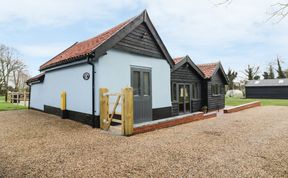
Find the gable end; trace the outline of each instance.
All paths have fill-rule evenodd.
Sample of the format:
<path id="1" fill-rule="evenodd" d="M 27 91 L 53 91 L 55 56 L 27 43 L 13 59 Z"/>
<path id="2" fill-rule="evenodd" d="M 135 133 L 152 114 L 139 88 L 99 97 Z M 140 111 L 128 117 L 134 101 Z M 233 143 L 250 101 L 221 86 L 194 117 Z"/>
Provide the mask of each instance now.
<path id="1" fill-rule="evenodd" d="M 114 46 L 115 49 L 118 49 L 138 54 L 157 58 L 165 59 L 165 57 L 158 44 L 148 28 L 145 23 L 142 23 L 131 32 Z"/>

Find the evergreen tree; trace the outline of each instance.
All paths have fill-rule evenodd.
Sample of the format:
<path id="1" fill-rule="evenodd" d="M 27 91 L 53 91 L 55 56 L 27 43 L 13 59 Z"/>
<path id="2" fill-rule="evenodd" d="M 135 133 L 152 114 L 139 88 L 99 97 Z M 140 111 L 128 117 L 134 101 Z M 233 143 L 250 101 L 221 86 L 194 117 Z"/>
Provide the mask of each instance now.
<path id="1" fill-rule="evenodd" d="M 278 73 L 278 77 L 276 78 L 283 79 L 281 78 L 286 78 L 284 71 L 283 72 L 281 64 L 282 62 L 278 56 L 277 57 L 277 65 L 278 69 L 276 69 L 277 73 Z"/>
<path id="2" fill-rule="evenodd" d="M 255 77 L 257 78 L 259 77 L 260 79 L 260 76 L 258 76 L 259 66 L 251 66 L 249 64 L 247 69 L 245 69 L 244 74 L 247 78 L 249 80 L 253 80 L 255 79 L 256 81 Z"/>
<path id="3" fill-rule="evenodd" d="M 286 69 L 285 72 L 286 78 L 288 78 L 288 69 Z"/>
<path id="4" fill-rule="evenodd" d="M 271 64 L 270 63 L 269 68 L 268 79 L 274 79 L 275 78 L 273 65 Z"/>
<path id="5" fill-rule="evenodd" d="M 253 79 L 255 80 L 259 80 L 260 78 L 260 76 L 259 75 L 255 75 Z"/>
<path id="6" fill-rule="evenodd" d="M 269 79 L 269 76 L 268 72 L 265 72 L 261 75 L 265 78 L 263 79 Z"/>

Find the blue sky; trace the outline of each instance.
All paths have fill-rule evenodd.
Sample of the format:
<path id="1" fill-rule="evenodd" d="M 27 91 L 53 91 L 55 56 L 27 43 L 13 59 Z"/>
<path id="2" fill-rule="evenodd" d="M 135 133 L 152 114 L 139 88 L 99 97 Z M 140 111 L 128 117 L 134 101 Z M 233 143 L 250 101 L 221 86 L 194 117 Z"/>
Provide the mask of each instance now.
<path id="1" fill-rule="evenodd" d="M 0 43 L 13 47 L 19 50 L 19 56 L 27 63 L 31 75 L 37 74 L 40 65 L 77 41 L 81 41 L 94 36 L 118 24 L 123 21 L 136 15 L 147 9 L 151 19 L 172 57 L 182 56 L 188 54 L 193 59 L 195 63 L 203 63 L 219 61 L 223 63 L 225 69 L 231 68 L 237 71 L 243 76 L 241 73 L 248 64 L 261 66 L 261 71 L 265 70 L 266 66 L 278 55 L 283 59 L 285 68 L 288 68 L 288 47 L 287 43 L 288 39 L 288 18 L 278 23 L 273 23 L 273 21 L 265 22 L 268 17 L 271 10 L 270 5 L 279 1 L 271 0 L 235 0 L 230 5 L 216 6 L 217 0 L 192 0 L 188 2 L 185 0 L 108 0 L 104 1 L 90 0 L 23 0 L 21 1 L 13 0 L 1 2 L 0 11 Z"/>

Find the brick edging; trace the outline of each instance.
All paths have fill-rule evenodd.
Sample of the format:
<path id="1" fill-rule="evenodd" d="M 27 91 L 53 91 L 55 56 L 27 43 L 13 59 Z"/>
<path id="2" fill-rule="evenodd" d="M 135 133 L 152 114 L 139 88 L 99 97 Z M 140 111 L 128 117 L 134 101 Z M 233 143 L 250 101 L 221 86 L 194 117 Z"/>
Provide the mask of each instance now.
<path id="1" fill-rule="evenodd" d="M 224 113 L 232 113 L 237 112 L 248 109 L 256 107 L 261 106 L 261 102 L 260 101 L 256 101 L 254 102 L 248 103 L 241 105 L 225 109 L 224 108 Z"/>
<path id="2" fill-rule="evenodd" d="M 135 127 L 133 130 L 133 135 L 143 133 L 152 131 L 160 129 L 174 126 L 200 120 L 212 118 L 216 117 L 218 115 L 215 113 L 209 113 L 205 114 L 202 112 L 198 112 L 191 115 L 181 117 L 178 116 L 177 118 L 169 120 L 161 121 L 160 121 L 157 123 L 144 125 L 139 127 Z"/>
<path id="3" fill-rule="evenodd" d="M 204 118 L 202 119 L 208 119 L 217 117 L 217 112 L 210 112 L 203 115 Z"/>

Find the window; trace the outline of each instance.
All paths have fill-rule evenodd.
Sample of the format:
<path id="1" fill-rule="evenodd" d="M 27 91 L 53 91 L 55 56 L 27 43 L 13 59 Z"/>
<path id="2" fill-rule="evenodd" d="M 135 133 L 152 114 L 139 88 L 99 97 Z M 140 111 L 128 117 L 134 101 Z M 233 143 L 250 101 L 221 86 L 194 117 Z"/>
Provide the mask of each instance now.
<path id="1" fill-rule="evenodd" d="M 134 95 L 138 95 L 139 97 L 140 93 L 140 72 L 138 71 L 133 71 L 133 87 L 132 85 L 133 89 Z"/>
<path id="2" fill-rule="evenodd" d="M 220 85 L 220 94 L 225 94 L 225 89 L 224 85 Z"/>
<path id="3" fill-rule="evenodd" d="M 172 101 L 177 101 L 177 84 L 176 83 L 172 83 Z"/>
<path id="4" fill-rule="evenodd" d="M 212 92 L 212 96 L 219 96 L 221 93 L 221 85 L 217 84 L 212 84 L 211 88 Z"/>
<path id="5" fill-rule="evenodd" d="M 144 85 L 143 92 L 144 96 L 149 96 L 150 94 L 150 77 L 149 72 L 143 72 L 143 76 L 144 80 L 143 78 Z"/>
<path id="6" fill-rule="evenodd" d="M 200 95 L 199 97 L 200 93 L 199 95 L 200 91 L 199 87 L 200 87 L 198 83 L 193 83 L 192 86 L 192 99 L 199 99 Z"/>

